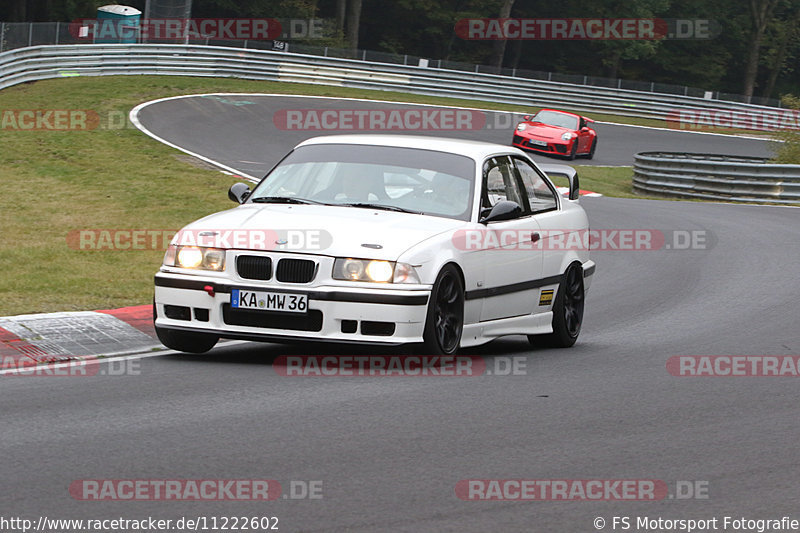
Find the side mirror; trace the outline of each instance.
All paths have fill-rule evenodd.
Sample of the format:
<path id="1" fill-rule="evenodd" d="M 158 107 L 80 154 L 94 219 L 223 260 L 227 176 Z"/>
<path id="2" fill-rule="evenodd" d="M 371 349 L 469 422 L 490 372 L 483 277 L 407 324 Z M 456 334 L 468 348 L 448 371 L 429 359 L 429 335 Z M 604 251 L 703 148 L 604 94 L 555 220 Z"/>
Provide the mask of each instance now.
<path id="1" fill-rule="evenodd" d="M 570 200 L 578 200 L 580 193 L 579 178 L 577 172 L 573 175 L 568 177 L 569 181 L 569 196 L 568 196 Z"/>
<path id="2" fill-rule="evenodd" d="M 532 117 L 531 115 L 523 115 L 523 120 L 526 121 L 530 121 Z"/>
<path id="3" fill-rule="evenodd" d="M 589 132 L 589 130 L 588 126 L 583 126 L 580 131 L 585 133 L 588 132 Z"/>
<path id="4" fill-rule="evenodd" d="M 240 204 L 244 202 L 251 193 L 250 187 L 243 183 L 237 183 L 232 185 L 228 192 L 229 199 Z"/>
<path id="5" fill-rule="evenodd" d="M 499 202 L 493 206 L 488 214 L 480 219 L 478 223 L 485 224 L 496 221 L 511 220 L 517 218 L 522 215 L 523 211 L 522 207 L 515 202 L 506 200 Z"/>

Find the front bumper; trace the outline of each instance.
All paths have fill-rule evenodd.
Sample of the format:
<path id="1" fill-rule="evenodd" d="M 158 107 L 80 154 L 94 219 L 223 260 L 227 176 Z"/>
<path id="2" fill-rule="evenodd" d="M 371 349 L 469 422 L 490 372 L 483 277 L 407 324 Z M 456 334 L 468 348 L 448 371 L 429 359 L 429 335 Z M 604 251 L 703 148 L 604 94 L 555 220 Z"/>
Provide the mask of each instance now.
<path id="1" fill-rule="evenodd" d="M 535 144 L 531 142 L 531 138 L 519 135 L 515 133 L 513 136 L 512 145 L 518 148 L 529 151 L 540 153 L 567 156 L 571 151 L 573 141 L 562 141 L 558 142 L 552 141 L 541 141 L 546 143 L 544 146 Z"/>
<path id="2" fill-rule="evenodd" d="M 256 340 L 300 340 L 391 345 L 422 342 L 431 285 L 420 285 L 412 288 L 394 289 L 383 286 L 370 289 L 328 285 L 314 286 L 280 286 L 238 282 L 215 277 L 193 276 L 161 272 L 155 278 L 156 327 L 209 333 L 228 338 Z M 308 295 L 308 311 L 304 313 L 271 312 L 256 310 L 237 310 L 230 307 L 232 289 L 238 289 L 303 294 Z"/>

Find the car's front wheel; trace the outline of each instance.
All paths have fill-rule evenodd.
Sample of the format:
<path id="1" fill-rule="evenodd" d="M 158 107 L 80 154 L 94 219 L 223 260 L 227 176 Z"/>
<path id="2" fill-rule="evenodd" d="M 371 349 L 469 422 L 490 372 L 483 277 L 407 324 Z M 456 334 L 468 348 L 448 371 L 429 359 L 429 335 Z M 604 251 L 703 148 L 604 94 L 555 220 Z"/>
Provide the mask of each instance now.
<path id="1" fill-rule="evenodd" d="M 579 263 L 572 263 L 562 276 L 553 308 L 552 333 L 543 335 L 529 335 L 528 338 L 531 344 L 537 346 L 546 346 L 564 348 L 573 346 L 577 340 L 582 326 L 584 311 L 584 296 L 583 269 Z"/>
<path id="2" fill-rule="evenodd" d="M 596 149 L 597 143 L 597 139 L 595 138 L 592 143 L 592 144 L 591 148 L 586 157 L 586 158 L 591 160 L 593 157 Z"/>
<path id="3" fill-rule="evenodd" d="M 576 138 L 573 143 L 572 149 L 570 153 L 566 156 L 568 160 L 573 160 L 575 159 L 577 155 L 578 141 Z"/>
<path id="4" fill-rule="evenodd" d="M 446 265 L 439 274 L 433 287 L 431 294 L 423 337 L 424 341 L 423 349 L 425 354 L 436 355 L 452 355 L 459 349 L 463 330 L 464 308 L 464 289 L 462 280 L 456 267 L 452 265 Z"/>

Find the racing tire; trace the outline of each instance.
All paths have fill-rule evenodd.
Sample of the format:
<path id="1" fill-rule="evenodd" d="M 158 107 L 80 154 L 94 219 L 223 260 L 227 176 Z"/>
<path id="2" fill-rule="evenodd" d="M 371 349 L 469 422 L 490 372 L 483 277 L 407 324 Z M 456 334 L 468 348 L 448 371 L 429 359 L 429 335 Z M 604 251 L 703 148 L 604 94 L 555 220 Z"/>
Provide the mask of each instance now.
<path id="1" fill-rule="evenodd" d="M 456 267 L 450 264 L 445 266 L 438 275 L 431 292 L 423 336 L 424 342 L 420 350 L 426 355 L 453 355 L 458 351 L 463 331 L 464 309 L 465 296 L 463 283 Z"/>
<path id="2" fill-rule="evenodd" d="M 567 160 L 573 160 L 575 159 L 577 154 L 578 141 L 579 140 L 575 139 L 571 152 L 566 156 Z"/>
<path id="3" fill-rule="evenodd" d="M 572 263 L 562 276 L 553 308 L 552 333 L 541 335 L 528 335 L 528 340 L 532 345 L 559 348 L 565 348 L 573 346 L 577 340 L 581 329 L 584 312 L 584 303 L 585 295 L 583 277 L 583 269 L 579 263 Z"/>
<path id="4" fill-rule="evenodd" d="M 593 159 L 594 154 L 596 149 L 597 141 L 596 137 L 592 143 L 592 145 L 590 150 L 586 156 L 586 158 L 590 160 Z"/>
<path id="5" fill-rule="evenodd" d="M 160 342 L 169 349 L 182 352 L 198 354 L 208 352 L 217 344 L 219 337 L 211 334 L 182 331 L 158 327 L 154 325 L 155 331 Z M 153 312 L 154 322 L 157 315 L 155 303 L 153 305 Z"/>

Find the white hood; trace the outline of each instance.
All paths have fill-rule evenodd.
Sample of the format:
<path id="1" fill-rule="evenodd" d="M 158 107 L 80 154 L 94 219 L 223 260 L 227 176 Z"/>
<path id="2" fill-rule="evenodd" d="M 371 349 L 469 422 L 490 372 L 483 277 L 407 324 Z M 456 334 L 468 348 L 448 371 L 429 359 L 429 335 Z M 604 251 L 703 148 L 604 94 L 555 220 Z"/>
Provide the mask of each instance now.
<path id="1" fill-rule="evenodd" d="M 355 257 L 394 260 L 411 247 L 442 232 L 453 231 L 463 225 L 463 221 L 438 217 L 362 208 L 308 205 L 268 204 L 264 205 L 247 204 L 211 215 L 186 226 L 174 239 L 173 243 L 240 249 L 277 250 L 291 252 L 318 254 L 337 257 Z"/>

